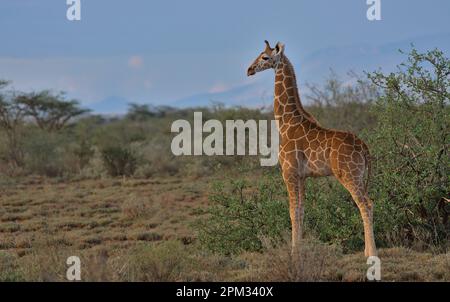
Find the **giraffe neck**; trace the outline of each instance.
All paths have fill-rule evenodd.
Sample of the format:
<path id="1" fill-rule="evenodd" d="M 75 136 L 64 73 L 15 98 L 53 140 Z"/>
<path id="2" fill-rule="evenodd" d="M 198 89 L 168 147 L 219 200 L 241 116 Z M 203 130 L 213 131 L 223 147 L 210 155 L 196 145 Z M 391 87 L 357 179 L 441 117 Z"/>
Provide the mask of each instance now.
<path id="1" fill-rule="evenodd" d="M 275 117 L 279 124 L 280 128 L 301 123 L 318 123 L 309 113 L 305 111 L 301 103 L 297 85 L 296 78 L 293 66 L 287 57 L 283 55 L 279 62 L 275 68 L 275 80 L 274 103 L 274 111 Z"/>

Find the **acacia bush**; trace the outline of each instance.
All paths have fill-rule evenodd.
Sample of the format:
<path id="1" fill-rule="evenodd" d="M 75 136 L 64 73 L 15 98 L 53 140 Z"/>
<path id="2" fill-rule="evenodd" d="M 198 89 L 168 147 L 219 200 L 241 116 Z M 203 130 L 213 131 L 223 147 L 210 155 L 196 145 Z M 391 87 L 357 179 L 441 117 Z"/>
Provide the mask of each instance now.
<path id="1" fill-rule="evenodd" d="M 64 162 L 64 156 L 68 156 L 65 149 L 67 142 L 65 137 L 57 133 L 51 133 L 37 129 L 28 129 L 24 143 L 25 164 L 26 170 L 29 174 L 43 175 L 51 177 L 61 176 L 67 169 Z"/>
<path id="2" fill-rule="evenodd" d="M 284 189 L 278 178 L 266 177 L 256 188 L 250 186 L 244 179 L 233 180 L 227 185 L 221 182 L 216 183 L 213 188 L 213 192 L 210 196 L 211 207 L 207 208 L 203 216 L 195 225 L 199 235 L 199 241 L 207 249 L 224 255 L 237 254 L 243 251 L 262 251 L 264 238 L 275 243 L 282 241 L 283 234 L 290 226 L 288 208 L 284 196 Z"/>
<path id="3" fill-rule="evenodd" d="M 119 146 L 113 146 L 105 148 L 101 151 L 102 155 L 103 162 L 107 170 L 109 175 L 114 177 L 117 176 L 128 176 L 133 175 L 136 169 L 136 164 L 137 160 L 135 156 L 128 148 Z"/>
<path id="4" fill-rule="evenodd" d="M 89 164 L 94 154 L 94 150 L 92 145 L 89 140 L 84 137 L 80 137 L 70 129 L 65 129 L 58 131 L 49 131 L 28 125 L 23 131 L 21 151 L 23 154 L 23 170 L 25 174 L 43 175 L 49 177 L 69 177 L 81 172 L 83 168 Z"/>
<path id="5" fill-rule="evenodd" d="M 386 218 L 377 222 L 376 226 L 385 236 L 389 236 L 409 245 L 413 243 L 428 247 L 448 248 L 450 229 L 450 205 L 448 201 L 450 194 L 450 159 L 449 155 L 450 121 L 450 61 L 440 50 L 434 50 L 424 53 L 420 53 L 413 49 L 409 55 L 407 62 L 399 65 L 397 73 L 384 74 L 379 71 L 368 75 L 374 84 L 383 89 L 384 93 L 377 101 L 374 110 L 378 118 L 378 123 L 372 134 L 368 136 L 374 159 L 374 179 L 372 187 L 372 194 L 375 200 L 375 214 Z M 383 242 L 386 237 L 378 239 Z"/>

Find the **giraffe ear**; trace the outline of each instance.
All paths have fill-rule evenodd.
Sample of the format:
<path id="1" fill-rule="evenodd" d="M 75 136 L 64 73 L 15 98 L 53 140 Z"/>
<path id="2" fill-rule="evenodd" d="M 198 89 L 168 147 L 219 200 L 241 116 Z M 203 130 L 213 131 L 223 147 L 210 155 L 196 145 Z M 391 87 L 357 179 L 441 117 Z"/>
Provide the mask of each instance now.
<path id="1" fill-rule="evenodd" d="M 266 52 L 268 50 L 272 50 L 272 49 L 269 42 L 266 40 L 264 41 L 266 45 Z"/>
<path id="2" fill-rule="evenodd" d="M 285 45 L 283 43 L 279 42 L 278 42 L 275 47 L 275 52 L 277 55 L 280 54 L 284 53 Z"/>

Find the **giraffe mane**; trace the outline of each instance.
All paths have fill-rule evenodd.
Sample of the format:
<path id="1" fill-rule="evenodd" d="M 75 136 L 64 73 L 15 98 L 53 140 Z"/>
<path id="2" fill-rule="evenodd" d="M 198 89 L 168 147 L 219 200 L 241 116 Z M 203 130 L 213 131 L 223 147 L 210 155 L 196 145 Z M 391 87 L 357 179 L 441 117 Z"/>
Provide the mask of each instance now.
<path id="1" fill-rule="evenodd" d="M 287 57 L 288 56 L 283 55 L 284 60 L 285 58 L 286 64 L 293 77 L 294 81 L 294 88 L 296 89 L 297 93 L 297 98 L 296 102 L 297 110 L 311 122 L 316 124 L 320 126 L 320 124 L 312 114 L 305 110 L 301 102 L 301 100 L 300 95 L 298 90 L 299 90 L 297 83 L 296 74 L 293 65 Z"/>

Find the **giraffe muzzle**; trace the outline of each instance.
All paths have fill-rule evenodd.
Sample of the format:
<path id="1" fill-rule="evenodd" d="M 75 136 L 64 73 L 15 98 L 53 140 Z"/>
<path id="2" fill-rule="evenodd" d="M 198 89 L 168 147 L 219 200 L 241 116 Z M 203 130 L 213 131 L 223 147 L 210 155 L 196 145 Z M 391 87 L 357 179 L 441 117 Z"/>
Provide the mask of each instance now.
<path id="1" fill-rule="evenodd" d="M 254 68 L 250 67 L 251 68 L 248 68 L 247 72 L 247 76 L 251 76 L 255 74 L 256 73 Z"/>

